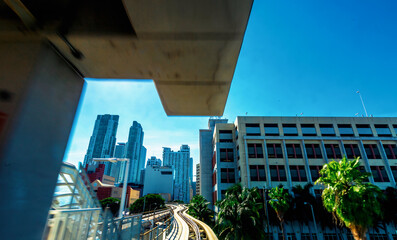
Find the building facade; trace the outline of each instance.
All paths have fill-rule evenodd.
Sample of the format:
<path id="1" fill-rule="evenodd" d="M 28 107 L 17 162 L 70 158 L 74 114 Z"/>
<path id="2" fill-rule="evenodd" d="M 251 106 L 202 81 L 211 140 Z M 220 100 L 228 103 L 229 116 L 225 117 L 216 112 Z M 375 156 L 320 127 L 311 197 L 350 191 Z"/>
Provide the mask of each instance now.
<path id="1" fill-rule="evenodd" d="M 84 167 L 88 164 L 93 164 L 92 158 L 109 158 L 113 156 L 116 140 L 116 136 L 119 118 L 119 115 L 112 115 L 106 114 L 104 115 L 98 115 L 96 119 L 92 136 L 91 136 L 87 152 L 84 159 Z M 110 169 L 108 165 L 105 174 L 110 175 Z"/>
<path id="2" fill-rule="evenodd" d="M 337 160 L 345 156 L 349 159 L 360 157 L 360 170 L 372 173 L 368 180 L 382 189 L 396 186 L 397 174 L 397 118 L 351 117 L 238 117 L 234 123 L 216 123 L 210 142 L 209 138 L 209 130 L 200 130 L 200 168 L 201 194 L 212 203 L 223 198 L 226 190 L 235 183 L 239 183 L 248 188 L 256 187 L 260 189 L 276 187 L 281 184 L 289 190 L 298 185 L 313 184 L 319 177 L 319 171 L 324 164 L 332 160 Z M 319 239 L 337 239 L 334 230 L 326 229 L 319 234 Z M 314 185 L 312 194 L 320 196 L 323 188 L 319 185 Z M 208 165 L 211 165 L 211 176 L 206 172 Z M 387 229 L 391 239 L 391 233 L 396 229 Z M 274 235 L 279 231 L 274 227 Z M 293 234 L 293 229 L 287 229 L 291 234 Z M 386 236 L 384 231 L 379 233 Z M 301 233 L 310 231 L 306 229 Z"/>
<path id="3" fill-rule="evenodd" d="M 174 171 L 172 167 L 162 167 L 157 165 L 153 166 L 150 165 L 146 167 L 144 172 L 145 178 L 144 176 L 143 192 L 143 196 L 150 194 L 159 194 L 166 197 L 165 200 L 170 202 L 173 198 L 174 189 Z"/>
<path id="4" fill-rule="evenodd" d="M 160 167 L 162 163 L 163 162 L 159 159 L 158 159 L 154 156 L 151 157 L 151 158 L 147 160 L 147 162 L 146 167 L 150 166 L 154 167 L 155 166 Z"/>
<path id="5" fill-rule="evenodd" d="M 126 145 L 125 154 L 125 158 L 130 159 L 130 165 L 128 177 L 128 184 L 140 184 L 141 174 L 141 168 L 143 170 L 146 157 L 146 150 L 143 146 L 144 133 L 141 124 L 133 120 L 133 123 L 129 130 L 128 141 Z"/>
<path id="6" fill-rule="evenodd" d="M 201 194 L 200 191 L 200 164 L 196 164 L 196 195 L 200 195 Z"/>
<path id="7" fill-rule="evenodd" d="M 193 160 L 190 156 L 190 147 L 187 145 L 182 145 L 179 151 L 175 152 L 169 148 L 165 147 L 163 149 L 163 166 L 168 166 L 173 168 L 175 172 L 174 191 L 174 200 L 180 200 L 186 203 L 190 203 L 190 198 L 192 185 L 193 175 Z"/>
<path id="8" fill-rule="evenodd" d="M 123 183 L 124 179 L 125 169 L 126 165 L 126 161 L 118 161 L 112 165 L 112 174 L 114 174 L 116 184 L 118 184 Z M 125 158 L 126 144 L 127 143 L 119 142 L 115 147 L 114 153 L 114 157 L 117 158 Z"/>

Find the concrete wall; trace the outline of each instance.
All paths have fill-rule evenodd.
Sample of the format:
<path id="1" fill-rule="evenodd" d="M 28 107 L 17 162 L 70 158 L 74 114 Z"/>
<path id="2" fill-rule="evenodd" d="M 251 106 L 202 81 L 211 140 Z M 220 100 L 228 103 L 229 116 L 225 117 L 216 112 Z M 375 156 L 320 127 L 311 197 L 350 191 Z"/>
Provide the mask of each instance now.
<path id="1" fill-rule="evenodd" d="M 83 78 L 46 42 L 32 42 L 28 43 L 8 42 L 0 42 L 0 89 L 10 93 L 12 99 L 0 102 L 0 110 L 7 115 L 7 122 L 1 134 L 0 163 L 0 190 L 2 194 L 0 201 L 0 224 L 0 235 L 4 239 L 41 239 L 52 200 L 54 190 L 78 104 L 84 82 Z"/>

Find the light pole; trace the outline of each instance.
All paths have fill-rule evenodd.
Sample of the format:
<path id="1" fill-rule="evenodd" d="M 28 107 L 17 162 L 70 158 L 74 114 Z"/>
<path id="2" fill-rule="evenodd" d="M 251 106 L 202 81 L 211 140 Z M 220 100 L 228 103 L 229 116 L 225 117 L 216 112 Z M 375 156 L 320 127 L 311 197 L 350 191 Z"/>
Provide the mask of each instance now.
<path id="1" fill-rule="evenodd" d="M 317 239 L 318 239 L 318 236 L 317 225 L 314 213 L 312 204 L 308 203 L 309 202 L 304 202 L 305 205 L 310 205 L 311 210 L 312 214 L 312 216 L 314 223 L 315 230 Z"/>
<path id="2" fill-rule="evenodd" d="M 118 216 L 119 218 L 123 217 L 123 214 L 126 197 L 127 186 L 127 182 L 129 170 L 130 159 L 128 158 L 93 158 L 93 161 L 104 162 L 110 162 L 114 163 L 117 162 L 121 162 L 126 161 L 126 166 L 125 170 L 123 186 L 121 200 L 119 211 L 119 215 Z"/>

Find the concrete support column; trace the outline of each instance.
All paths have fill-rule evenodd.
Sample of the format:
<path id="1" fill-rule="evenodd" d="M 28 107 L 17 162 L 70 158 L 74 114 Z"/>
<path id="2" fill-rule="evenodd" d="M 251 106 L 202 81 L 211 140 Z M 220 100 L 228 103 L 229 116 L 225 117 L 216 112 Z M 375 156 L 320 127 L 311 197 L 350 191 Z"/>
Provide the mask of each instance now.
<path id="1" fill-rule="evenodd" d="M 289 164 L 288 158 L 288 154 L 285 142 L 285 140 L 282 141 L 284 142 L 282 142 L 285 155 L 285 161 L 286 165 L 285 163 L 287 178 L 288 186 L 290 193 L 292 190 L 292 183 Z"/>
<path id="2" fill-rule="evenodd" d="M 323 157 L 326 163 L 328 163 L 328 161 L 329 163 L 328 158 L 324 142 L 325 141 L 321 140 L 321 146 L 323 153 Z"/>
<path id="3" fill-rule="evenodd" d="M 246 187 L 250 188 L 250 176 L 249 161 L 248 146 L 246 138 L 246 136 L 244 136 L 245 155 L 245 160 L 246 168 L 245 166 L 246 171 L 246 175 L 247 179 L 246 178 L 247 183 Z M 244 167 L 243 165 L 242 167 Z"/>
<path id="4" fill-rule="evenodd" d="M 270 168 L 267 149 L 267 144 L 265 139 L 263 140 L 264 148 L 264 154 L 265 160 L 266 181 L 267 186 L 265 187 L 267 188 L 271 186 L 271 179 Z"/>
<path id="5" fill-rule="evenodd" d="M 369 173 L 372 173 L 368 159 L 362 140 L 360 140 L 359 143 L 360 147 L 363 157 L 364 164 L 366 169 Z M 372 175 L 369 177 L 370 183 L 375 184 L 373 176 Z"/>
<path id="6" fill-rule="evenodd" d="M 1 194 L 0 203 L 0 235 L 2 239 L 42 239 L 42 237 L 61 165 L 84 83 L 82 76 L 58 54 L 56 50 L 46 42 L 38 40 L 26 42 L 0 42 L 0 89 L 10 97 L 0 102 L 1 113 L 7 116 L 6 124 L 0 131 L 0 190 Z"/>

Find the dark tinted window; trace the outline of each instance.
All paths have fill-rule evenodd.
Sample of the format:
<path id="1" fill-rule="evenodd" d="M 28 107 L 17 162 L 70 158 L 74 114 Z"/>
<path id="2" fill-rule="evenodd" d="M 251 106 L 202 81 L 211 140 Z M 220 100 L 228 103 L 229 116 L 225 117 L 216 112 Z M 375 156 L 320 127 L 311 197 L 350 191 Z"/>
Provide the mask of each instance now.
<path id="1" fill-rule="evenodd" d="M 298 132 L 297 129 L 296 124 L 282 124 L 283 128 L 284 136 L 298 136 Z"/>
<path id="2" fill-rule="evenodd" d="M 371 172 L 375 182 L 389 182 L 389 179 L 384 166 L 371 166 Z"/>
<path id="3" fill-rule="evenodd" d="M 389 125 L 383 124 L 375 124 L 375 128 L 378 136 L 392 136 L 391 132 L 388 126 Z"/>
<path id="4" fill-rule="evenodd" d="M 350 124 L 338 124 L 338 128 L 340 133 L 340 136 L 354 136 L 354 133 L 352 128 Z"/>
<path id="5" fill-rule="evenodd" d="M 337 159 L 341 159 L 342 157 L 340 148 L 338 144 L 325 144 L 326 152 L 328 158 L 331 159 L 335 160 Z"/>
<path id="6" fill-rule="evenodd" d="M 222 148 L 224 149 L 220 149 L 220 161 L 223 162 L 233 162 L 234 160 L 234 153 L 233 148 Z"/>
<path id="7" fill-rule="evenodd" d="M 247 136 L 259 136 L 261 135 L 260 131 L 260 127 L 259 124 L 246 124 L 246 132 Z"/>
<path id="8" fill-rule="evenodd" d="M 294 181 L 303 182 L 307 181 L 307 178 L 304 166 L 292 165 L 290 167 L 291 180 Z"/>
<path id="9" fill-rule="evenodd" d="M 274 181 L 286 181 L 286 174 L 285 169 L 283 165 L 272 165 L 270 166 L 271 180 Z"/>
<path id="10" fill-rule="evenodd" d="M 385 144 L 383 145 L 387 158 L 390 159 L 397 159 L 397 146 L 394 144 Z"/>
<path id="11" fill-rule="evenodd" d="M 302 151 L 300 145 L 301 144 L 286 144 L 288 158 L 302 158 Z"/>
<path id="12" fill-rule="evenodd" d="M 346 153 L 346 154 L 349 159 L 351 159 L 359 157 L 361 158 L 361 154 L 359 148 L 357 144 L 346 144 L 344 145 Z"/>
<path id="13" fill-rule="evenodd" d="M 365 144 L 364 147 L 366 154 L 369 160 L 370 159 L 381 159 L 381 156 L 378 148 L 376 144 Z"/>
<path id="14" fill-rule="evenodd" d="M 301 124 L 302 135 L 305 136 L 317 136 L 316 130 L 314 124 Z"/>
<path id="15" fill-rule="evenodd" d="M 320 127 L 321 135 L 324 136 L 336 136 L 334 128 L 332 124 L 321 124 L 319 125 Z"/>
<path id="16" fill-rule="evenodd" d="M 262 144 L 258 144 L 259 143 L 255 144 L 248 144 L 248 152 L 249 158 L 263 158 L 263 153 Z"/>
<path id="17" fill-rule="evenodd" d="M 271 158 L 283 158 L 283 154 L 281 144 L 267 144 L 267 149 L 268 157 Z"/>
<path id="18" fill-rule="evenodd" d="M 373 136 L 372 129 L 371 131 L 370 125 L 366 124 L 357 124 L 356 126 L 359 136 Z"/>
<path id="19" fill-rule="evenodd" d="M 322 158 L 322 156 L 321 149 L 319 144 L 305 144 L 306 151 L 308 159 L 309 158 Z"/>
<path id="20" fill-rule="evenodd" d="M 310 170 L 312 181 L 316 181 L 320 176 L 319 172 L 322 168 L 322 166 L 310 166 Z"/>
<path id="21" fill-rule="evenodd" d="M 268 136 L 279 136 L 279 131 L 278 124 L 264 124 L 265 135 Z"/>

